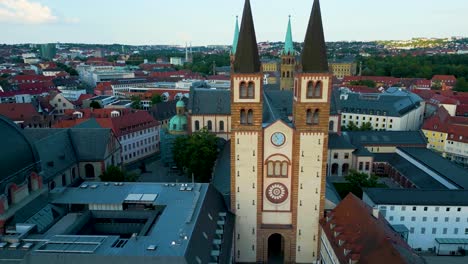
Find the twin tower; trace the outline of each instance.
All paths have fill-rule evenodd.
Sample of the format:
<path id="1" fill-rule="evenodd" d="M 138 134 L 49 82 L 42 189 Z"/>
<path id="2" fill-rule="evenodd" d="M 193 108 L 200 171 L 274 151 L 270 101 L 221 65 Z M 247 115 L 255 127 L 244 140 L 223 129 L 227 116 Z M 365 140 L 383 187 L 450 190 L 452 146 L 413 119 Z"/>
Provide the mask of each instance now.
<path id="1" fill-rule="evenodd" d="M 282 96 L 282 93 L 272 93 L 263 90 L 263 78 L 250 2 L 246 0 L 239 35 L 236 34 L 232 54 L 231 95 L 231 202 L 231 210 L 236 216 L 234 235 L 234 256 L 236 263 L 316 263 L 320 258 L 320 230 L 319 221 L 323 216 L 325 197 L 325 185 L 331 86 L 331 76 L 328 66 L 319 1 L 315 0 L 313 6 L 301 56 L 300 63 L 296 61 L 289 23 L 285 46 L 282 55 L 282 73 L 284 85 L 291 85 L 293 116 L 282 116 L 282 112 L 274 108 L 271 100 L 282 100 L 271 96 Z"/>

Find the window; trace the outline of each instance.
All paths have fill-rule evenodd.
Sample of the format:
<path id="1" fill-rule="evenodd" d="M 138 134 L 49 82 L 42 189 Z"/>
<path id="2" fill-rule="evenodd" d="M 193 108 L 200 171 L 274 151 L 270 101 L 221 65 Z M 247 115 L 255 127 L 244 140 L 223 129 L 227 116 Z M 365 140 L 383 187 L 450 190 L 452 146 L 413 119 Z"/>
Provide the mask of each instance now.
<path id="1" fill-rule="evenodd" d="M 207 125 L 208 131 L 212 131 L 212 122 L 210 119 L 207 123 Z"/>
<path id="2" fill-rule="evenodd" d="M 437 213 L 439 211 L 439 207 L 436 207 L 435 210 Z"/>
<path id="3" fill-rule="evenodd" d="M 428 209 L 428 207 L 424 207 L 424 211 L 427 211 Z"/>
<path id="4" fill-rule="evenodd" d="M 349 159 L 349 153 L 345 153 L 344 156 L 345 159 Z"/>
<path id="5" fill-rule="evenodd" d="M 241 82 L 240 87 L 240 98 L 247 98 L 247 87 L 245 82 Z"/>
<path id="6" fill-rule="evenodd" d="M 460 222 L 460 217 L 456 217 L 456 222 Z"/>
<path id="7" fill-rule="evenodd" d="M 416 211 L 417 209 L 417 207 L 415 206 L 413 206 L 413 211 Z"/>
<path id="8" fill-rule="evenodd" d="M 282 161 L 281 170 L 281 176 L 286 177 L 287 177 L 288 173 L 288 163 L 284 161 L 283 163 Z"/>
<path id="9" fill-rule="evenodd" d="M 457 211 L 460 212 L 461 210 L 460 206 L 458 209 L 457 207 Z"/>
<path id="10" fill-rule="evenodd" d="M 424 227 L 422 228 L 421 229 L 421 234 L 425 234 L 426 229 Z"/>
<path id="11" fill-rule="evenodd" d="M 449 212 L 450 210 L 449 206 L 448 208 L 447 206 L 446 211 Z"/>
<path id="12" fill-rule="evenodd" d="M 306 124 L 311 125 L 312 123 L 312 110 L 310 109 L 308 109 L 306 113 Z"/>
<path id="13" fill-rule="evenodd" d="M 309 81 L 307 85 L 307 98 L 313 98 L 314 96 L 314 91 L 313 82 L 311 81 Z"/>
<path id="14" fill-rule="evenodd" d="M 329 124 L 329 131 L 333 131 L 334 129 L 334 121 L 330 121 Z"/>
<path id="15" fill-rule="evenodd" d="M 224 121 L 220 121 L 219 124 L 219 129 L 220 131 L 224 131 Z"/>
<path id="16" fill-rule="evenodd" d="M 390 210 L 393 211 L 394 211 L 395 207 L 396 206 L 391 205 L 393 206 L 390 206 Z"/>
<path id="17" fill-rule="evenodd" d="M 443 228 L 443 234 L 447 234 L 447 228 Z"/>
<path id="18" fill-rule="evenodd" d="M 315 86 L 314 97 L 318 98 L 322 96 L 322 84 L 319 80 L 319 82 L 317 82 Z"/>
<path id="19" fill-rule="evenodd" d="M 406 210 L 406 206 L 402 206 L 401 210 L 404 211 Z"/>
<path id="20" fill-rule="evenodd" d="M 454 233 L 455 235 L 458 234 L 458 228 L 454 228 Z"/>
<path id="21" fill-rule="evenodd" d="M 433 220 L 434 222 L 438 222 L 438 217 L 434 217 Z"/>
<path id="22" fill-rule="evenodd" d="M 411 227 L 410 229 L 410 233 L 413 234 L 414 232 L 414 227 Z"/>
<path id="23" fill-rule="evenodd" d="M 363 162 L 359 162 L 359 170 L 363 170 Z"/>
<path id="24" fill-rule="evenodd" d="M 339 154 L 338 153 L 334 153 L 333 156 L 334 159 L 338 159 L 339 158 Z"/>
<path id="25" fill-rule="evenodd" d="M 313 123 L 314 125 L 318 125 L 319 123 L 319 109 L 316 109 L 313 116 Z"/>
<path id="26" fill-rule="evenodd" d="M 394 217 L 392 216 L 390 216 L 389 219 L 389 221 L 393 221 Z"/>
<path id="27" fill-rule="evenodd" d="M 247 123 L 250 125 L 254 124 L 253 123 L 253 110 L 249 109 L 251 110 L 248 110 Z"/>
<path id="28" fill-rule="evenodd" d="M 267 163 L 267 175 L 269 176 L 273 176 L 274 174 L 274 163 L 271 161 Z"/>
<path id="29" fill-rule="evenodd" d="M 197 121 L 195 121 L 195 131 L 201 130 L 200 129 L 200 123 L 197 119 Z"/>
<path id="30" fill-rule="evenodd" d="M 247 119 L 246 112 L 243 108 L 240 113 L 240 122 L 241 124 L 245 124 L 247 123 Z"/>
<path id="31" fill-rule="evenodd" d="M 448 222 L 449 221 L 449 217 L 445 217 L 445 222 Z"/>
<path id="32" fill-rule="evenodd" d="M 248 86 L 248 90 L 247 97 L 251 99 L 252 99 L 256 96 L 253 95 L 255 95 L 254 90 L 255 86 L 253 82 L 249 82 Z"/>
<path id="33" fill-rule="evenodd" d="M 432 228 L 432 234 L 436 234 L 436 230 L 438 230 L 436 228 Z"/>
<path id="34" fill-rule="evenodd" d="M 366 162 L 365 165 L 365 170 L 368 171 L 370 170 L 370 162 Z"/>
<path id="35" fill-rule="evenodd" d="M 423 217 L 423 222 L 426 222 L 427 221 L 427 217 Z"/>
<path id="36" fill-rule="evenodd" d="M 468 228 L 465 228 L 465 235 L 468 235 Z"/>
<path id="37" fill-rule="evenodd" d="M 411 221 L 414 221 L 412 222 L 416 221 L 416 217 L 412 216 L 414 217 L 411 217 Z"/>
<path id="38" fill-rule="evenodd" d="M 276 163 L 275 161 L 275 165 L 274 172 L 275 176 L 278 176 L 282 174 L 280 174 L 281 172 L 281 164 L 278 160 Z"/>
<path id="39" fill-rule="evenodd" d="M 402 215 L 400 218 L 400 221 L 404 221 L 405 219 L 404 215 L 403 217 Z"/>

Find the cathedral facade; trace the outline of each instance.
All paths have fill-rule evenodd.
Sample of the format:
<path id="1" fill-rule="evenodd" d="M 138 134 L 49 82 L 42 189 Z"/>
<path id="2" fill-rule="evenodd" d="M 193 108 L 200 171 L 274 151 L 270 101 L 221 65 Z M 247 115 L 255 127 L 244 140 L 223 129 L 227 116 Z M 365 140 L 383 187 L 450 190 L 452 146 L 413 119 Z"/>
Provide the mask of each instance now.
<path id="1" fill-rule="evenodd" d="M 329 121 L 331 86 L 332 75 L 329 73 L 320 9 L 318 0 L 314 2 L 301 57 L 301 62 L 293 76 L 293 113 L 292 120 L 270 106 L 270 98 L 264 95 L 261 68 L 250 1 L 246 0 L 240 29 L 231 78 L 231 207 L 236 216 L 234 257 L 237 263 L 314 263 L 318 260 L 320 239 L 319 221 L 323 216 L 325 196 L 325 185 Z"/>

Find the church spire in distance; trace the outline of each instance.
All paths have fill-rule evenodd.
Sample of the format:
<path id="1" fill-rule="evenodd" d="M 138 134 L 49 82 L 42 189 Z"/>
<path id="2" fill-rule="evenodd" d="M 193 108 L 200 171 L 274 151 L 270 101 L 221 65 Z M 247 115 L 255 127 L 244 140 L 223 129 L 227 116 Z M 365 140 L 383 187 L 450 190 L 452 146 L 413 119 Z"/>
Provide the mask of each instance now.
<path id="1" fill-rule="evenodd" d="M 260 62 L 258 50 L 253 19 L 251 9 L 250 1 L 246 0 L 245 2 L 242 19 L 238 41 L 236 51 L 234 65 L 234 73 L 260 73 Z"/>
<path id="2" fill-rule="evenodd" d="M 235 56 L 237 47 L 239 35 L 239 31 L 238 16 L 236 16 L 236 21 L 234 35 L 233 42 L 230 54 Z"/>
<path id="3" fill-rule="evenodd" d="M 327 54 L 323 29 L 320 6 L 319 0 L 315 0 L 312 9 L 311 15 L 308 26 L 304 43 L 301 60 L 302 62 L 302 71 L 306 73 L 324 73 L 329 71 L 328 67 Z"/>
<path id="4" fill-rule="evenodd" d="M 295 54 L 293 41 L 292 38 L 291 20 L 291 16 L 289 16 L 287 31 L 285 39 L 285 43 L 284 48 L 282 52 L 283 55 L 293 55 Z"/>

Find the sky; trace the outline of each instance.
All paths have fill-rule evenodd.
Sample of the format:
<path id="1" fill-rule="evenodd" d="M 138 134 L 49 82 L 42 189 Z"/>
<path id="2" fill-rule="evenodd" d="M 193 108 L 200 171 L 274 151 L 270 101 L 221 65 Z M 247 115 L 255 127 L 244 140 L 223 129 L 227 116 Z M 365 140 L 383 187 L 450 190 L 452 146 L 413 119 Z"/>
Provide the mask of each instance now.
<path id="1" fill-rule="evenodd" d="M 193 46 L 202 45 L 228 45 L 232 43 L 236 15 L 242 16 L 244 0 L 0 0 L 0 44 L 61 42 L 110 44 L 114 43 L 138 45 L 185 45 L 185 42 L 191 42 Z M 321 0 L 321 7 L 326 41 L 337 41 L 400 40 L 415 37 L 437 37 L 468 36 L 468 0 Z M 291 14 L 292 23 L 293 41 L 303 42 L 313 0 L 251 0 L 254 19 L 258 41 L 284 41 L 288 17 Z"/>

